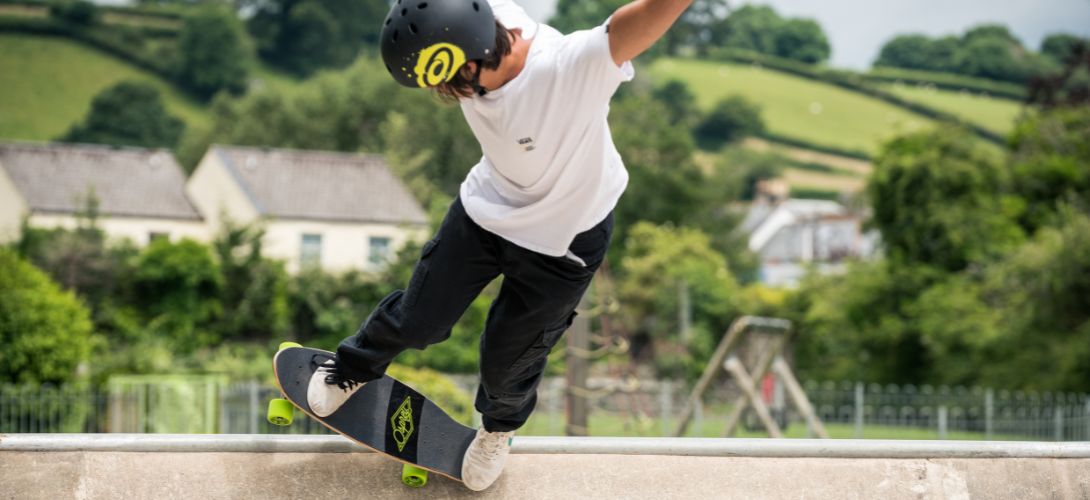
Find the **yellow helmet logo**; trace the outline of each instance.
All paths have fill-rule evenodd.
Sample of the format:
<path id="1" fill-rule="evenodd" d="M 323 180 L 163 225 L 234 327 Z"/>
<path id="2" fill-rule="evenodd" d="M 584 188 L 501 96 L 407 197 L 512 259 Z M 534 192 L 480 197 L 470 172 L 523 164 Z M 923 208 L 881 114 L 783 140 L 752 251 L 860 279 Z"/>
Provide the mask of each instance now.
<path id="1" fill-rule="evenodd" d="M 464 52 L 458 47 L 449 43 L 438 43 L 421 51 L 415 69 L 418 85 L 423 88 L 434 87 L 451 80 L 466 61 Z"/>

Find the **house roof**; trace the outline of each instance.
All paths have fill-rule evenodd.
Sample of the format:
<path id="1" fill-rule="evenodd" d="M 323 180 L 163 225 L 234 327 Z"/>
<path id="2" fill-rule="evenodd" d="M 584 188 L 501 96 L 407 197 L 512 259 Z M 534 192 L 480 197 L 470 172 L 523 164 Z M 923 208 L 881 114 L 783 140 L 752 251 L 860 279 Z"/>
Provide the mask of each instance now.
<path id="1" fill-rule="evenodd" d="M 390 170 L 381 156 L 344 153 L 214 145 L 210 152 L 217 155 L 262 215 L 285 219 L 329 220 L 338 221 L 427 224 L 427 214 L 404 185 Z"/>
<path id="2" fill-rule="evenodd" d="M 97 202 L 100 215 L 201 220 L 200 216 L 184 194 L 185 175 L 169 151 L 160 149 L 123 148 L 95 145 L 20 143 L 0 143 L 0 166 L 8 175 L 32 212 L 73 214 L 86 210 L 89 196 L 92 192 Z"/>
<path id="3" fill-rule="evenodd" d="M 754 205 L 742 225 L 743 229 L 749 232 L 750 236 L 748 245 L 751 250 L 757 252 L 772 240 L 778 232 L 787 227 L 800 222 L 831 216 L 839 216 L 847 213 L 847 209 L 841 204 L 827 200 L 789 199 L 775 205 L 761 204 Z"/>

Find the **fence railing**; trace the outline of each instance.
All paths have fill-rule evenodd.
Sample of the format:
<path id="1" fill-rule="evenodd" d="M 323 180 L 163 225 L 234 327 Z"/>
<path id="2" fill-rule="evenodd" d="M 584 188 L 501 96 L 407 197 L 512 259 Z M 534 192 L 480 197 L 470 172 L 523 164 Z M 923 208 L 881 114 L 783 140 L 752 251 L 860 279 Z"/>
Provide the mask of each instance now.
<path id="1" fill-rule="evenodd" d="M 76 432 L 322 434 L 330 431 L 299 413 L 291 427 L 276 427 L 265 420 L 267 401 L 279 395 L 276 388 L 254 382 L 236 383 L 201 377 L 165 377 L 144 383 L 130 378 L 98 390 L 83 386 L 0 386 L 0 433 Z M 816 412 L 836 437 L 903 437 L 912 438 L 1066 441 L 1090 441 L 1090 397 L 1086 394 L 1014 391 L 980 388 L 866 384 L 851 382 L 807 382 L 803 386 Z M 601 378 L 589 381 L 587 392 L 592 404 L 590 431 L 593 435 L 666 436 L 689 391 L 684 382 L 669 380 L 629 380 Z M 549 378 L 540 383 L 537 410 L 522 433 L 541 435 L 561 435 L 564 431 L 567 386 L 562 378 Z M 707 394 L 696 412 L 689 436 L 720 436 L 736 390 L 731 383 L 723 383 Z M 792 428 L 796 437 L 810 436 L 804 420 L 786 403 L 781 385 L 768 378 L 761 385 L 761 393 L 781 426 Z M 475 387 L 476 377 L 452 377 L 470 395 Z M 762 431 L 755 418 L 743 418 L 743 428 L 753 434 Z"/>

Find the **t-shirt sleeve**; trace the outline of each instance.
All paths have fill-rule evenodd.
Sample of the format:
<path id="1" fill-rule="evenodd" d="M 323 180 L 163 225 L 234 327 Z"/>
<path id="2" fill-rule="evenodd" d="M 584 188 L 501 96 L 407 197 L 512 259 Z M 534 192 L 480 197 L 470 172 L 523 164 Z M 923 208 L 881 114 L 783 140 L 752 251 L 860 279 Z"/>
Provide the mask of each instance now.
<path id="1" fill-rule="evenodd" d="M 613 59 L 609 48 L 608 21 L 604 24 L 589 30 L 578 31 L 565 36 L 561 53 L 558 61 L 561 80 L 570 86 L 570 95 L 575 99 L 587 104 L 607 103 L 621 83 L 633 80 L 635 73 L 633 66 L 629 60 L 618 66 Z"/>

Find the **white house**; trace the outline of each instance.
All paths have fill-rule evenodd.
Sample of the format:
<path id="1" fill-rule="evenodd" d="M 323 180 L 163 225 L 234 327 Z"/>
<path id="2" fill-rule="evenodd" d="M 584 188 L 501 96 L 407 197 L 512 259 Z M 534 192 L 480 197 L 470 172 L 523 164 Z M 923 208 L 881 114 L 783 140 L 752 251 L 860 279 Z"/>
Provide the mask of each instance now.
<path id="1" fill-rule="evenodd" d="M 428 219 L 426 213 L 380 156 L 342 153 L 212 145 L 187 183 L 186 192 L 215 235 L 227 220 L 237 224 L 262 223 L 266 230 L 263 250 L 266 256 L 287 261 L 289 273 L 311 264 L 332 271 L 380 269 L 399 247 L 409 240 L 426 237 Z"/>
<path id="2" fill-rule="evenodd" d="M 204 241 L 210 237 L 207 227 L 198 212 L 185 196 L 185 174 L 167 150 L 87 145 L 21 143 L 0 143 L 0 242 L 16 240 L 24 217 L 32 227 L 77 227 L 80 213 L 86 213 L 92 198 L 97 205 L 98 225 L 110 237 L 126 238 L 141 246 L 160 236 L 175 239 L 186 237 Z"/>
<path id="3" fill-rule="evenodd" d="M 848 259 L 868 257 L 874 253 L 877 235 L 863 232 L 861 218 L 837 202 L 824 200 L 790 199 L 779 201 L 761 200 L 754 203 L 740 227 L 749 234 L 748 248 L 759 256 L 761 264 L 760 281 L 773 286 L 795 286 L 811 267 L 821 272 L 840 272 Z"/>

